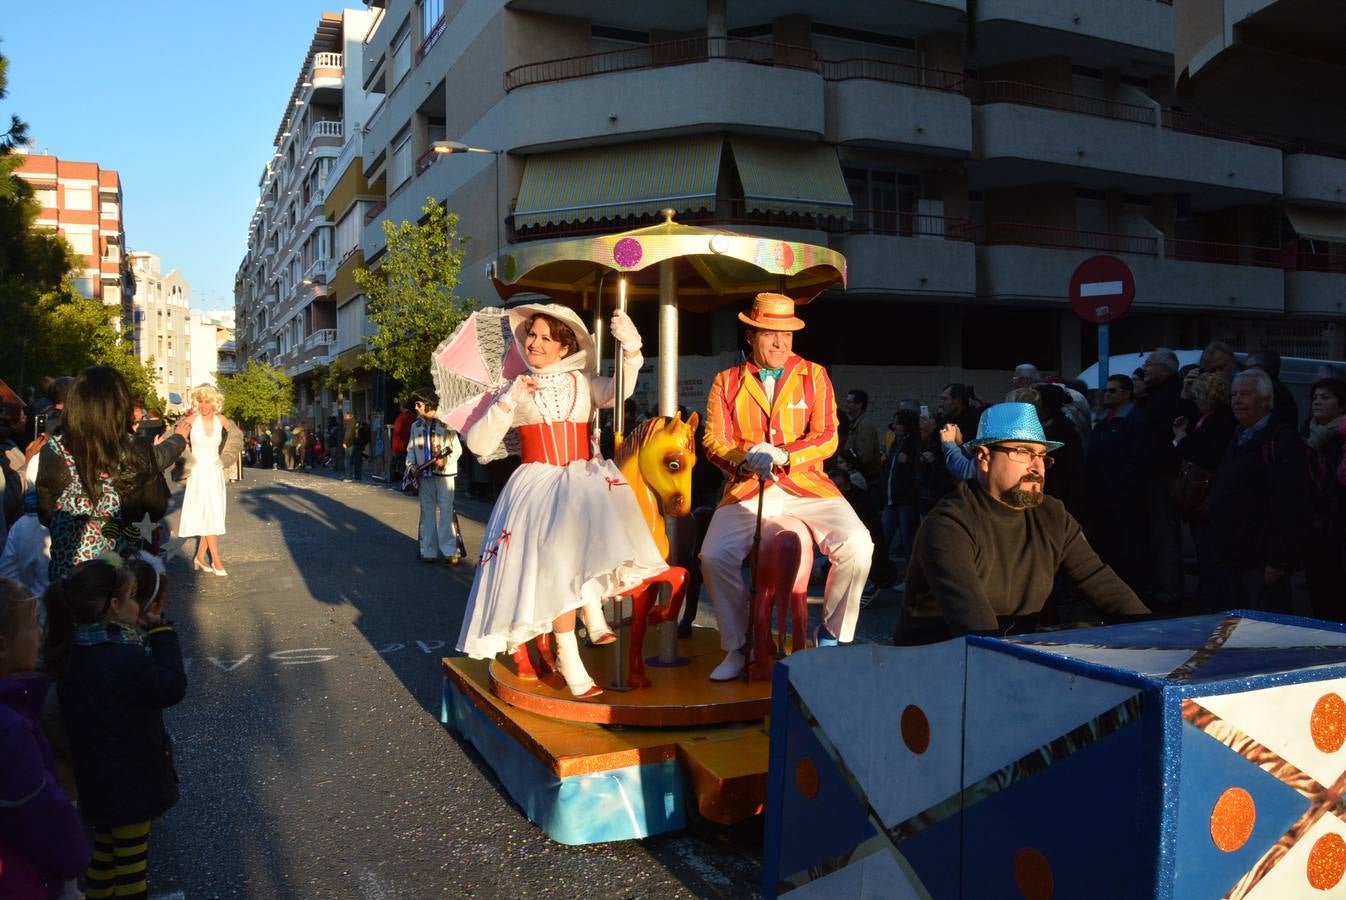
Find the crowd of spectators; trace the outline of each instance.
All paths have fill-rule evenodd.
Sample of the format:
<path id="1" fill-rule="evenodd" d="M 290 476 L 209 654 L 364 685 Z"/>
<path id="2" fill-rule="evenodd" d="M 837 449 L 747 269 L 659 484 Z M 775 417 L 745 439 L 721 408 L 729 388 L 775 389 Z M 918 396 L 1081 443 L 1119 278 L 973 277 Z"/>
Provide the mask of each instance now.
<path id="1" fill-rule="evenodd" d="M 1163 614 L 1248 608 L 1346 621 L 1346 466 L 1343 461 L 1346 373 L 1325 367 L 1311 387 L 1309 412 L 1301 418 L 1295 395 L 1280 380 L 1280 357 L 1272 350 L 1252 352 L 1243 363 L 1229 346 L 1216 342 L 1204 349 L 1199 364 L 1182 368 L 1173 350 L 1155 349 L 1134 373 L 1113 373 L 1101 390 L 1041 374 L 1035 365 L 1023 364 L 1013 371 L 1004 400 L 1032 403 L 1049 440 L 1061 442 L 1044 486 L 1083 527 L 1092 546 L 1149 607 Z M 866 599 L 883 586 L 903 590 L 902 576 L 922 517 L 959 481 L 972 478 L 971 461 L 961 445 L 975 436 L 981 412 L 989 405 L 968 384 L 949 384 L 929 407 L 919 399 L 902 400 L 885 426 L 877 423 L 864 391 L 850 390 L 840 408 L 842 441 L 830 470 L 871 531 L 877 548 Z M 1291 589 L 1301 573 L 1309 595 L 1297 606 Z"/>

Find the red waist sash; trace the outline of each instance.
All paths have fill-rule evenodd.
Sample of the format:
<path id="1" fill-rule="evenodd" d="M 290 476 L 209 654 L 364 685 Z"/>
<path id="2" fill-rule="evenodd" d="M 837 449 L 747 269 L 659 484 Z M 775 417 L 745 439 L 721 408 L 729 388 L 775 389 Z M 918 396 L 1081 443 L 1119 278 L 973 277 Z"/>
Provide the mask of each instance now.
<path id="1" fill-rule="evenodd" d="M 522 462 L 527 463 L 537 462 L 563 466 L 575 460 L 586 460 L 591 459 L 590 426 L 588 422 L 565 422 L 543 423 L 517 426 L 521 442 Z"/>

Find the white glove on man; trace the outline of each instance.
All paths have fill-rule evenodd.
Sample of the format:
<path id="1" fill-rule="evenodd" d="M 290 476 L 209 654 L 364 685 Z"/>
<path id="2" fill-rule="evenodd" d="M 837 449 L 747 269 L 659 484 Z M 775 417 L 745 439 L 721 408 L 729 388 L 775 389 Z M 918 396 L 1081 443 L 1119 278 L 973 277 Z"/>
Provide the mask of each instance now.
<path id="1" fill-rule="evenodd" d="M 642 348 L 642 340 L 634 324 L 627 314 L 620 310 L 614 310 L 610 324 L 610 332 L 613 337 L 621 346 L 624 352 L 636 352 Z"/>
<path id="2" fill-rule="evenodd" d="M 788 453 L 782 449 L 764 442 L 749 447 L 744 459 L 744 465 L 757 476 L 763 478 L 771 478 L 772 465 L 784 465 L 788 463 L 789 459 Z"/>

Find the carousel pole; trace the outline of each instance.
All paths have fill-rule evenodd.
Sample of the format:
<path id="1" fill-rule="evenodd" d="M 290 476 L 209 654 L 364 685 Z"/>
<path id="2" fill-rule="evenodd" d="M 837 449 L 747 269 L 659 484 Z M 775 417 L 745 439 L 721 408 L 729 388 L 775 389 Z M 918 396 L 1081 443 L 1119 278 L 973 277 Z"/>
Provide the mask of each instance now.
<path id="1" fill-rule="evenodd" d="M 630 599 L 626 594 L 612 598 L 617 614 L 611 621 L 615 620 L 617 639 L 612 645 L 615 655 L 612 669 L 614 674 L 611 682 L 605 685 L 605 689 L 622 692 L 631 690 L 628 675 L 629 661 L 628 644 L 630 640 L 630 622 L 627 612 L 627 605 Z M 613 410 L 614 456 L 621 447 L 624 435 L 625 385 L 623 370 L 623 350 L 619 342 L 613 340 L 614 372 L 613 377 L 614 397 Z M 622 276 L 618 284 L 617 309 L 626 312 L 627 279 Z M 601 285 L 598 302 L 601 308 Z"/>
<path id="2" fill-rule="evenodd" d="M 677 302 L 678 296 L 677 274 L 672 260 L 666 260 L 659 263 L 658 401 L 658 414 L 672 418 L 678 411 L 678 369 L 679 323 Z M 656 643 L 659 660 L 663 665 L 673 665 L 677 659 L 677 621 L 668 621 L 656 625 Z M 665 521 L 667 535 L 675 535 L 682 524 L 669 516 Z M 670 223 L 675 211 L 667 209 L 662 212 Z M 683 560 L 670 560 L 679 563 Z"/>

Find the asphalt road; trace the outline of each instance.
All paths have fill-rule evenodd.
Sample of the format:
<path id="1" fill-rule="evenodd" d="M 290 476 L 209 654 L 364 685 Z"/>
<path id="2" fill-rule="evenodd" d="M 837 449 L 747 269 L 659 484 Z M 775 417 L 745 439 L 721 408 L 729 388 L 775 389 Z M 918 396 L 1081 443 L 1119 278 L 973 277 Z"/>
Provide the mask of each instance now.
<path id="1" fill-rule="evenodd" d="M 577 848 L 553 843 L 503 794 L 479 756 L 440 724 L 440 657 L 450 652 L 461 622 L 473 568 L 426 566 L 416 563 L 417 502 L 379 485 L 340 482 L 330 476 L 247 469 L 243 483 L 229 485 L 228 534 L 220 539 L 229 577 L 192 572 L 186 558 L 171 560 L 170 615 L 178 622 L 189 667 L 189 695 L 165 717 L 175 740 L 183 799 L 155 826 L 149 858 L 152 897 L 411 898 L 447 896 L 738 897 L 755 896 L 760 878 L 761 820 L 726 829 L 703 826 L 677 835 Z M 895 598 L 886 593 L 862 615 L 861 637 L 881 640 L 891 633 Z M 459 506 L 470 552 L 477 552 L 487 505 L 463 499 Z"/>

